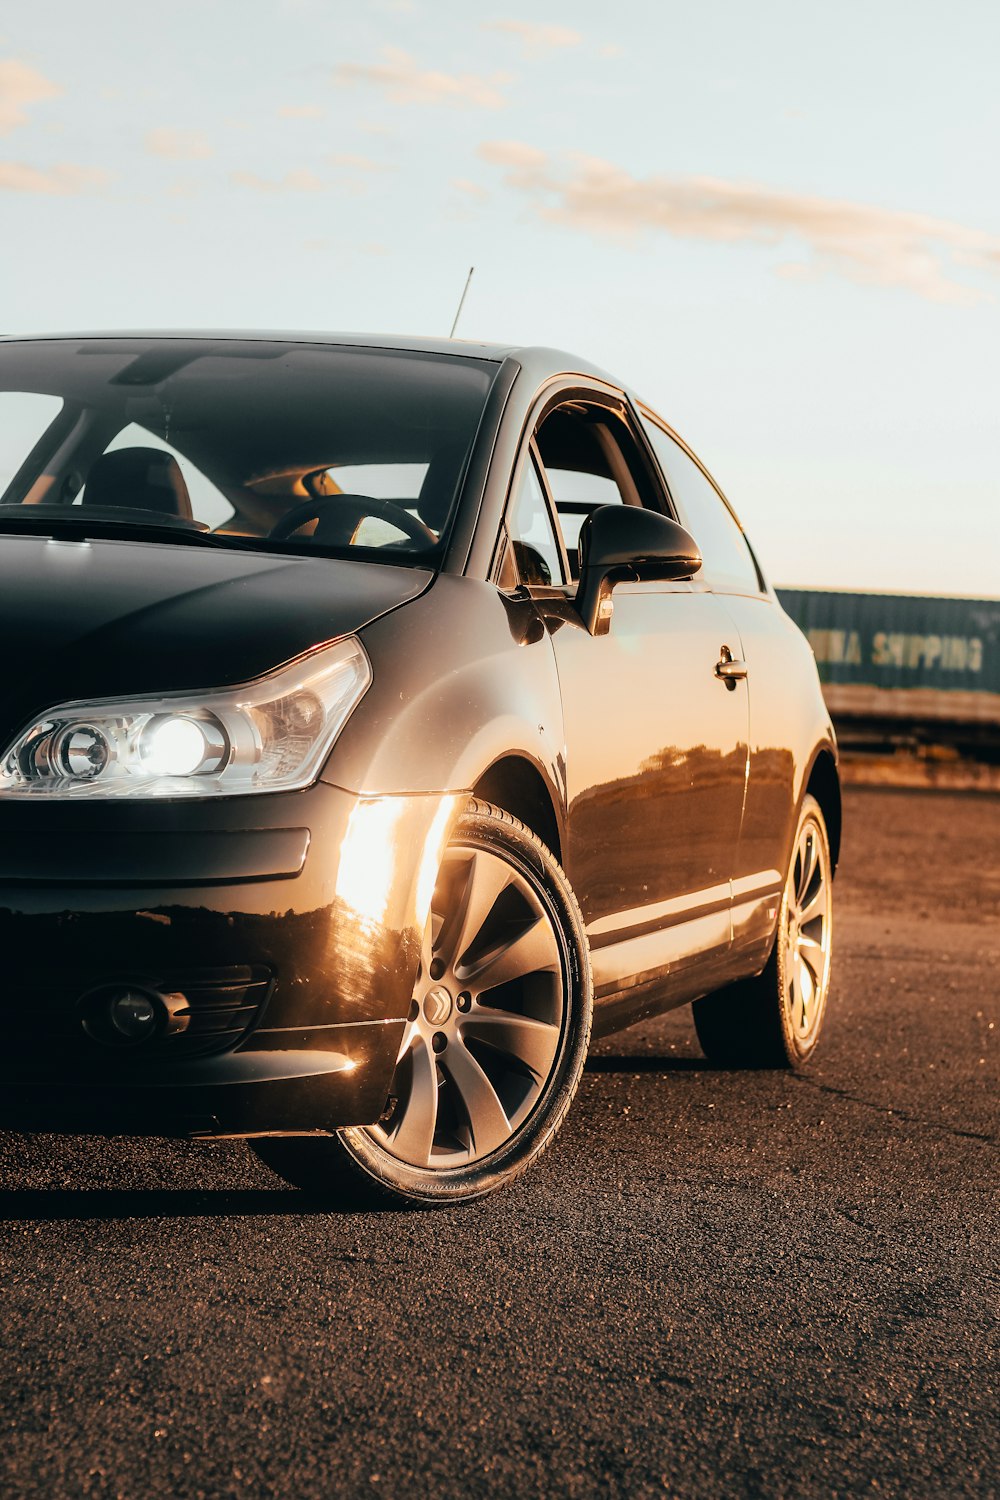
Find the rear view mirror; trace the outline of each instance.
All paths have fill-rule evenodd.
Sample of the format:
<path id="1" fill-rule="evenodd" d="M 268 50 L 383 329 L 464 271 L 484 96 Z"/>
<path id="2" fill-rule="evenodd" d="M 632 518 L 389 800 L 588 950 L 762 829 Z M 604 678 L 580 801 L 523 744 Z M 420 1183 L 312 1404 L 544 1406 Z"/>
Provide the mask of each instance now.
<path id="1" fill-rule="evenodd" d="M 702 559 L 696 542 L 687 530 L 675 521 L 659 513 L 636 506 L 612 504 L 598 507 L 586 519 L 580 533 L 580 580 L 575 603 L 585 626 L 592 635 L 606 634 L 612 613 L 611 593 L 616 584 L 631 579 L 681 580 L 694 576 L 701 569 Z"/>

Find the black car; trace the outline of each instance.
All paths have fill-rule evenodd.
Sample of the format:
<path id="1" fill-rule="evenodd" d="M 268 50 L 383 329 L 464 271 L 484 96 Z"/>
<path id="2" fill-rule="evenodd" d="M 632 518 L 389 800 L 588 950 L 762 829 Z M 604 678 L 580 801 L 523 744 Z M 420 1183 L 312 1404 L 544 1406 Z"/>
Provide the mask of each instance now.
<path id="1" fill-rule="evenodd" d="M 0 690 L 1 1123 L 19 1129 L 241 1137 L 293 1184 L 429 1204 L 476 1198 L 517 1176 L 551 1141 L 573 1099 L 591 1038 L 689 1001 L 706 1056 L 727 1065 L 794 1067 L 816 1046 L 830 983 L 832 881 L 841 821 L 835 741 L 807 643 L 782 611 L 734 515 L 705 469 L 665 423 L 615 380 L 560 352 L 427 340 L 213 333 L 53 337 L 0 340 L 0 627 L 6 647 Z"/>

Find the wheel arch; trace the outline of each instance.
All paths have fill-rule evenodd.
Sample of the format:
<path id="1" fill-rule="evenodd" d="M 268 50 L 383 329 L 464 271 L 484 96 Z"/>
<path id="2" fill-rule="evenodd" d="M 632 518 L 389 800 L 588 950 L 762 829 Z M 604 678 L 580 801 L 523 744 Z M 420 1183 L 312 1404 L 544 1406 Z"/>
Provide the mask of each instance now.
<path id="1" fill-rule="evenodd" d="M 474 783 L 472 794 L 501 808 L 515 817 L 539 837 L 559 862 L 563 862 L 563 829 L 560 814 L 545 778 L 531 761 L 519 754 L 509 754 L 494 761 Z"/>
<path id="2" fill-rule="evenodd" d="M 821 748 L 813 761 L 805 788 L 805 792 L 815 797 L 823 812 L 829 838 L 832 863 L 835 871 L 839 860 L 842 829 L 842 797 L 839 773 L 835 756 L 829 748 Z"/>

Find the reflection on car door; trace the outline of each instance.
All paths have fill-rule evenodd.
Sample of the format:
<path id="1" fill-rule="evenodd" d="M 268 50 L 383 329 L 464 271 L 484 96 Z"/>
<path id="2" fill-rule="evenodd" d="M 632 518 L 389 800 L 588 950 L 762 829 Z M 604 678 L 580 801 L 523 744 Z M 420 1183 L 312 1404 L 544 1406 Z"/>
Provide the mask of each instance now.
<path id="1" fill-rule="evenodd" d="M 808 717 L 813 701 L 810 664 L 785 616 L 764 590 L 757 565 L 736 518 L 706 472 L 652 413 L 644 413 L 644 426 L 682 522 L 697 536 L 703 556 L 702 578 L 732 621 L 748 671 L 746 682 L 751 727 L 748 784 L 739 845 L 733 866 L 734 945 L 743 951 L 755 949 L 764 954 L 770 946 L 796 820 L 795 759 L 790 746 L 809 739 Z"/>
<path id="2" fill-rule="evenodd" d="M 718 600 L 697 583 L 626 582 L 616 586 L 609 631 L 591 637 L 570 604 L 546 601 L 564 705 L 568 807 L 567 871 L 581 903 L 592 948 L 596 994 L 608 1025 L 690 998 L 726 977 L 730 960 L 730 876 L 740 828 L 747 764 L 747 696 L 744 682 L 728 688 L 714 673 L 725 645 L 738 655 L 737 633 Z M 655 479 L 621 412 L 577 406 L 570 413 L 559 409 L 538 426 L 537 449 L 568 541 L 575 546 L 573 519 L 595 503 L 657 503 Z M 697 982 L 686 971 L 698 964 Z"/>

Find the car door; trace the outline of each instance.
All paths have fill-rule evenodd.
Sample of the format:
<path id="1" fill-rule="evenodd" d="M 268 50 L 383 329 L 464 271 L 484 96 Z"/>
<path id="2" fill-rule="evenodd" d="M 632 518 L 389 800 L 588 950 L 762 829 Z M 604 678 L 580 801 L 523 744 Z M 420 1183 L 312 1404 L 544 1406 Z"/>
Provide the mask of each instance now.
<path id="1" fill-rule="evenodd" d="M 666 511 L 668 502 L 622 398 L 593 392 L 544 407 L 535 419 L 530 450 L 523 456 L 507 521 L 516 560 L 551 633 L 564 710 L 567 829 L 565 864 L 583 911 L 591 946 L 597 995 L 618 1022 L 705 991 L 725 970 L 731 941 L 730 880 L 741 820 L 747 757 L 746 691 L 740 681 L 727 688 L 714 669 L 728 648 L 737 656 L 736 632 L 718 600 L 697 582 L 625 582 L 616 586 L 606 632 L 594 636 L 584 629 L 572 602 L 577 538 L 585 516 L 599 503 L 641 504 Z M 544 536 L 554 521 L 555 545 Z"/>
<path id="2" fill-rule="evenodd" d="M 641 418 L 681 521 L 698 539 L 703 555 L 702 578 L 735 626 L 745 667 L 750 720 L 748 784 L 741 834 L 733 869 L 734 943 L 740 951 L 769 943 L 787 866 L 795 819 L 795 756 L 791 746 L 803 737 L 794 731 L 798 703 L 812 704 L 812 694 L 800 692 L 801 654 L 790 650 L 788 623 L 765 588 L 757 563 L 735 516 L 706 471 L 659 418 L 644 410 Z"/>

